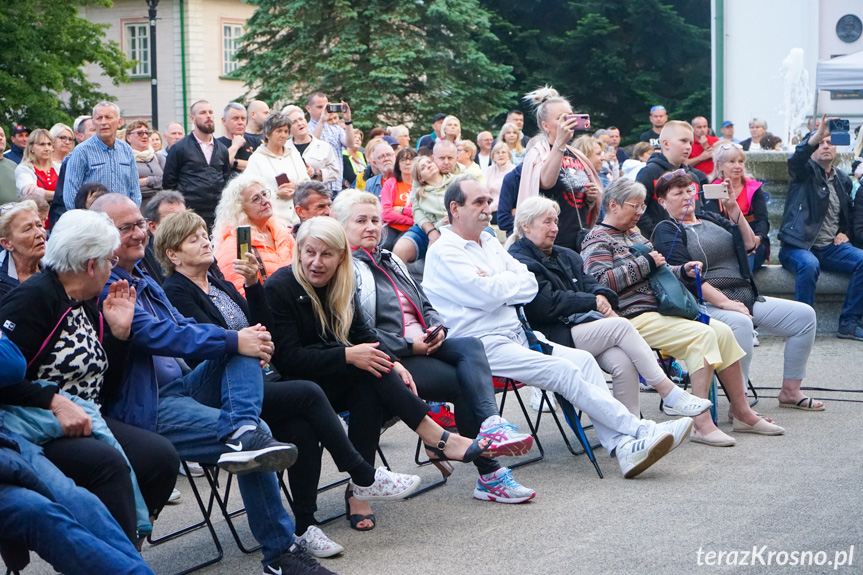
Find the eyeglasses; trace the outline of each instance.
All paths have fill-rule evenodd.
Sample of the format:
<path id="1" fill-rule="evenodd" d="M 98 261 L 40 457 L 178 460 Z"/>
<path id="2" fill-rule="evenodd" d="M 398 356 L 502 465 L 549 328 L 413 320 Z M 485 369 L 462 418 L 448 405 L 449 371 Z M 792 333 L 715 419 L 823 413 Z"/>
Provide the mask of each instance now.
<path id="1" fill-rule="evenodd" d="M 75 141 L 74 137 L 62 135 L 63 136 L 58 136 L 56 139 L 60 140 L 67 143 Z"/>
<path id="2" fill-rule="evenodd" d="M 105 260 L 110 263 L 112 267 L 117 265 L 119 261 L 119 257 L 117 256 L 107 256 L 106 255 Z"/>
<path id="3" fill-rule="evenodd" d="M 682 168 L 677 170 L 663 174 L 660 177 L 664 180 L 670 180 L 674 177 L 679 176 L 683 176 L 687 175 L 686 171 Z"/>
<path id="4" fill-rule="evenodd" d="M 149 137 L 154 132 L 147 130 L 135 130 L 137 131 L 128 132 L 128 135 L 135 135 L 139 137 Z"/>
<path id="5" fill-rule="evenodd" d="M 139 230 L 145 230 L 149 221 L 149 220 L 145 218 L 136 222 L 127 224 L 117 228 L 122 237 L 130 234 L 137 228 Z"/>
<path id="6" fill-rule="evenodd" d="M 256 194 L 250 198 L 250 202 L 255 205 L 261 204 L 264 199 L 270 199 L 272 195 L 271 190 L 265 188 L 260 194 Z"/>
<path id="7" fill-rule="evenodd" d="M 625 204 L 634 207 L 637 214 L 642 214 L 644 213 L 646 209 L 646 205 L 644 204 L 637 204 L 630 202 L 622 202 Z"/>

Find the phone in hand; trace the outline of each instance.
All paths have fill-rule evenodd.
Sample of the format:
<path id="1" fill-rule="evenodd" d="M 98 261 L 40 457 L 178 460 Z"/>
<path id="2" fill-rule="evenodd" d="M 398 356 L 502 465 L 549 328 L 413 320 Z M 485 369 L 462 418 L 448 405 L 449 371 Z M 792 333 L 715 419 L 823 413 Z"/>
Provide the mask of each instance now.
<path id="1" fill-rule="evenodd" d="M 290 183 L 290 180 L 286 173 L 282 173 L 275 176 L 275 180 L 278 186 L 282 186 L 281 185 Z"/>
<path id="2" fill-rule="evenodd" d="M 427 343 L 434 339 L 439 332 L 444 328 L 443 324 L 439 324 L 439 325 L 435 327 L 432 331 L 427 334 L 423 341 Z"/>
<path id="3" fill-rule="evenodd" d="M 828 128 L 830 132 L 831 144 L 835 146 L 845 146 L 850 145 L 850 121 L 847 119 L 828 119 Z"/>
<path id="4" fill-rule="evenodd" d="M 706 184 L 703 186 L 704 198 L 708 200 L 718 200 L 727 199 L 729 195 L 726 183 L 722 183 L 720 184 Z"/>
<path id="5" fill-rule="evenodd" d="M 589 114 L 569 114 L 565 116 L 565 121 L 570 121 L 571 119 L 575 119 L 575 124 L 573 128 L 574 131 L 586 131 L 590 129 L 590 118 Z"/>
<path id="6" fill-rule="evenodd" d="M 246 253 L 251 251 L 251 226 L 237 226 L 237 259 L 242 260 L 247 260 Z"/>
<path id="7" fill-rule="evenodd" d="M 326 106 L 326 113 L 344 113 L 344 105 L 340 103 L 328 103 Z"/>

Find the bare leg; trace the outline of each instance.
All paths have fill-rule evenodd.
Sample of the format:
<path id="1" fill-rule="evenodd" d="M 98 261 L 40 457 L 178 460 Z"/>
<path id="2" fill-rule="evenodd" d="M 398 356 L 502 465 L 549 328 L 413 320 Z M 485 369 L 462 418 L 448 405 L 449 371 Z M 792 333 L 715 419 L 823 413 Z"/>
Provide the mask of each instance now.
<path id="1" fill-rule="evenodd" d="M 782 388 L 778 395 L 778 401 L 781 403 L 796 403 L 805 398 L 805 394 L 800 391 L 802 380 L 797 380 L 783 379 Z M 813 400 L 812 405 L 814 407 L 824 407 L 822 402 Z"/>
<path id="2" fill-rule="evenodd" d="M 694 373 L 690 373 L 690 379 L 692 386 L 692 394 L 701 398 L 708 398 L 709 392 L 709 387 L 712 383 L 713 371 L 712 366 L 705 361 L 703 367 Z M 694 418 L 694 426 L 698 433 L 704 436 L 709 434 L 718 429 L 713 421 L 709 410 Z"/>
<path id="3" fill-rule="evenodd" d="M 397 256 L 405 263 L 413 263 L 417 258 L 416 248 L 412 241 L 401 238 L 397 241 L 392 251 Z"/>

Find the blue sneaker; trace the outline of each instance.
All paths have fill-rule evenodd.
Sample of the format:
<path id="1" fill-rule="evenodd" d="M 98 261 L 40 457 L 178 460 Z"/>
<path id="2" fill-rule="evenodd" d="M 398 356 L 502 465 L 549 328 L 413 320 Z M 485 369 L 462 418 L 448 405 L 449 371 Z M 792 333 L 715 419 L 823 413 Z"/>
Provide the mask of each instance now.
<path id="1" fill-rule="evenodd" d="M 236 439 L 226 439 L 221 442 L 221 455 L 217 463 L 220 468 L 237 475 L 259 471 L 268 472 L 278 472 L 288 468 L 296 462 L 298 451 L 294 444 L 277 442 L 259 427 L 245 432 Z"/>
<path id="2" fill-rule="evenodd" d="M 504 467 L 489 475 L 478 478 L 473 497 L 479 500 L 494 501 L 502 503 L 515 504 L 526 502 L 534 498 L 536 494 L 534 490 L 524 487 L 515 481 L 509 468 Z"/>

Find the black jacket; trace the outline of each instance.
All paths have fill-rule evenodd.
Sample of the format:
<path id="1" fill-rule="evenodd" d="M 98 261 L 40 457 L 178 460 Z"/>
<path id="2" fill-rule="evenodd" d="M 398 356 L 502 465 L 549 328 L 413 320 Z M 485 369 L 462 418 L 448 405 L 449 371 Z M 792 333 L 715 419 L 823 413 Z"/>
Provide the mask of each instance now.
<path id="1" fill-rule="evenodd" d="M 231 174 L 228 149 L 214 138 L 214 147 L 210 162 L 208 163 L 194 135 L 190 134 L 169 148 L 163 175 L 163 189 L 177 189 L 183 194 L 187 207 L 193 210 L 207 222 L 208 227 L 212 228 L 214 220 L 214 212 L 222 191 Z"/>
<path id="2" fill-rule="evenodd" d="M 583 273 L 583 261 L 580 255 L 572 250 L 561 246 L 552 246 L 552 255 L 546 256 L 530 239 L 522 238 L 509 247 L 509 253 L 516 259 L 527 266 L 535 276 L 539 287 L 537 294 L 533 301 L 525 305 L 525 313 L 532 328 L 541 332 L 553 342 L 572 347 L 573 343 L 570 331 L 573 325 L 568 318 L 572 315 L 596 310 L 596 295 L 604 295 L 614 308 L 618 305 L 618 296 L 614 291 L 596 282 L 592 275 Z"/>
<path id="3" fill-rule="evenodd" d="M 684 164 L 680 166 L 675 166 L 670 163 L 661 152 L 655 152 L 648 160 L 644 168 L 639 171 L 635 180 L 646 187 L 646 195 L 645 199 L 646 209 L 638 221 L 638 227 L 643 237 L 650 238 L 657 223 L 667 217 L 665 210 L 655 199 L 654 188 L 654 182 L 664 174 L 682 168 L 690 175 L 692 179 L 700 188 L 707 182 L 707 178 L 703 173 Z"/>
<path id="4" fill-rule="evenodd" d="M 678 222 L 669 217 L 658 224 L 655 229 L 652 241 L 654 248 L 664 256 L 669 265 L 682 265 L 695 259 L 689 254 L 687 236 L 685 229 L 680 229 Z M 711 222 L 731 233 L 735 252 L 741 276 L 749 281 L 751 287 L 757 298 L 758 292 L 749 264 L 745 242 L 739 227 L 727 219 L 716 213 L 704 211 L 698 214 L 699 219 Z M 696 282 L 690 282 L 685 284 L 691 291 L 695 292 Z"/>
<path id="5" fill-rule="evenodd" d="M 406 269 L 395 262 L 392 253 L 378 248 L 372 254 L 361 248 L 354 252 L 355 267 L 364 266 L 371 271 L 375 285 L 369 286 L 362 282 L 363 274 L 358 272 L 358 282 L 357 293 L 361 307 L 366 313 L 366 320 L 382 343 L 400 357 L 413 355 L 411 339 L 404 337 L 404 317 L 396 289 L 400 290 L 411 302 L 425 329 L 444 323 L 439 314 L 432 306 L 422 289 L 410 276 Z M 363 304 L 369 290 L 375 290 L 375 309 L 373 315 Z"/>
<path id="6" fill-rule="evenodd" d="M 514 231 L 514 217 L 511 211 L 516 208 L 523 164 L 519 164 L 516 168 L 512 170 L 504 176 L 501 186 L 498 202 L 497 223 L 500 229 L 506 231 L 508 236 Z"/>
<path id="7" fill-rule="evenodd" d="M 807 250 L 811 248 L 827 214 L 829 192 L 826 173 L 820 165 L 810 158 L 816 148 L 808 144 L 810 133 L 803 140 L 788 159 L 789 187 L 782 220 L 778 236 L 783 245 Z M 863 233 L 863 222 L 852 222 L 852 202 L 851 196 L 852 184 L 848 175 L 834 167 L 834 186 L 840 202 L 838 233 L 843 233 L 854 239 L 854 229 L 860 229 Z M 853 216 L 857 221 L 863 217 L 859 210 Z"/>
<path id="8" fill-rule="evenodd" d="M 345 355 L 345 346 L 336 340 L 332 334 L 323 330 L 314 313 L 311 298 L 295 278 L 290 265 L 276 271 L 266 282 L 265 291 L 273 317 L 273 322 L 270 329 L 275 345 L 275 352 L 271 361 L 284 377 L 308 379 L 318 381 L 334 378 L 345 378 L 348 374 L 348 365 Z M 352 327 L 349 336 L 349 341 L 353 344 L 378 342 L 377 334 L 366 324 L 362 311 L 355 307 Z M 378 348 L 386 353 L 394 361 L 398 357 L 382 343 Z"/>
<path id="9" fill-rule="evenodd" d="M 198 324 L 215 324 L 225 329 L 229 329 L 226 321 L 210 297 L 196 284 L 183 274 L 176 272 L 164 279 L 162 287 L 174 307 L 185 317 L 194 319 Z M 208 274 L 208 281 L 229 295 L 234 302 L 240 307 L 250 325 L 260 324 L 267 326 L 272 323 L 272 317 L 269 311 L 263 286 L 259 282 L 253 286 L 245 287 L 246 299 L 241 295 L 232 283 L 217 277 L 212 274 Z"/>

